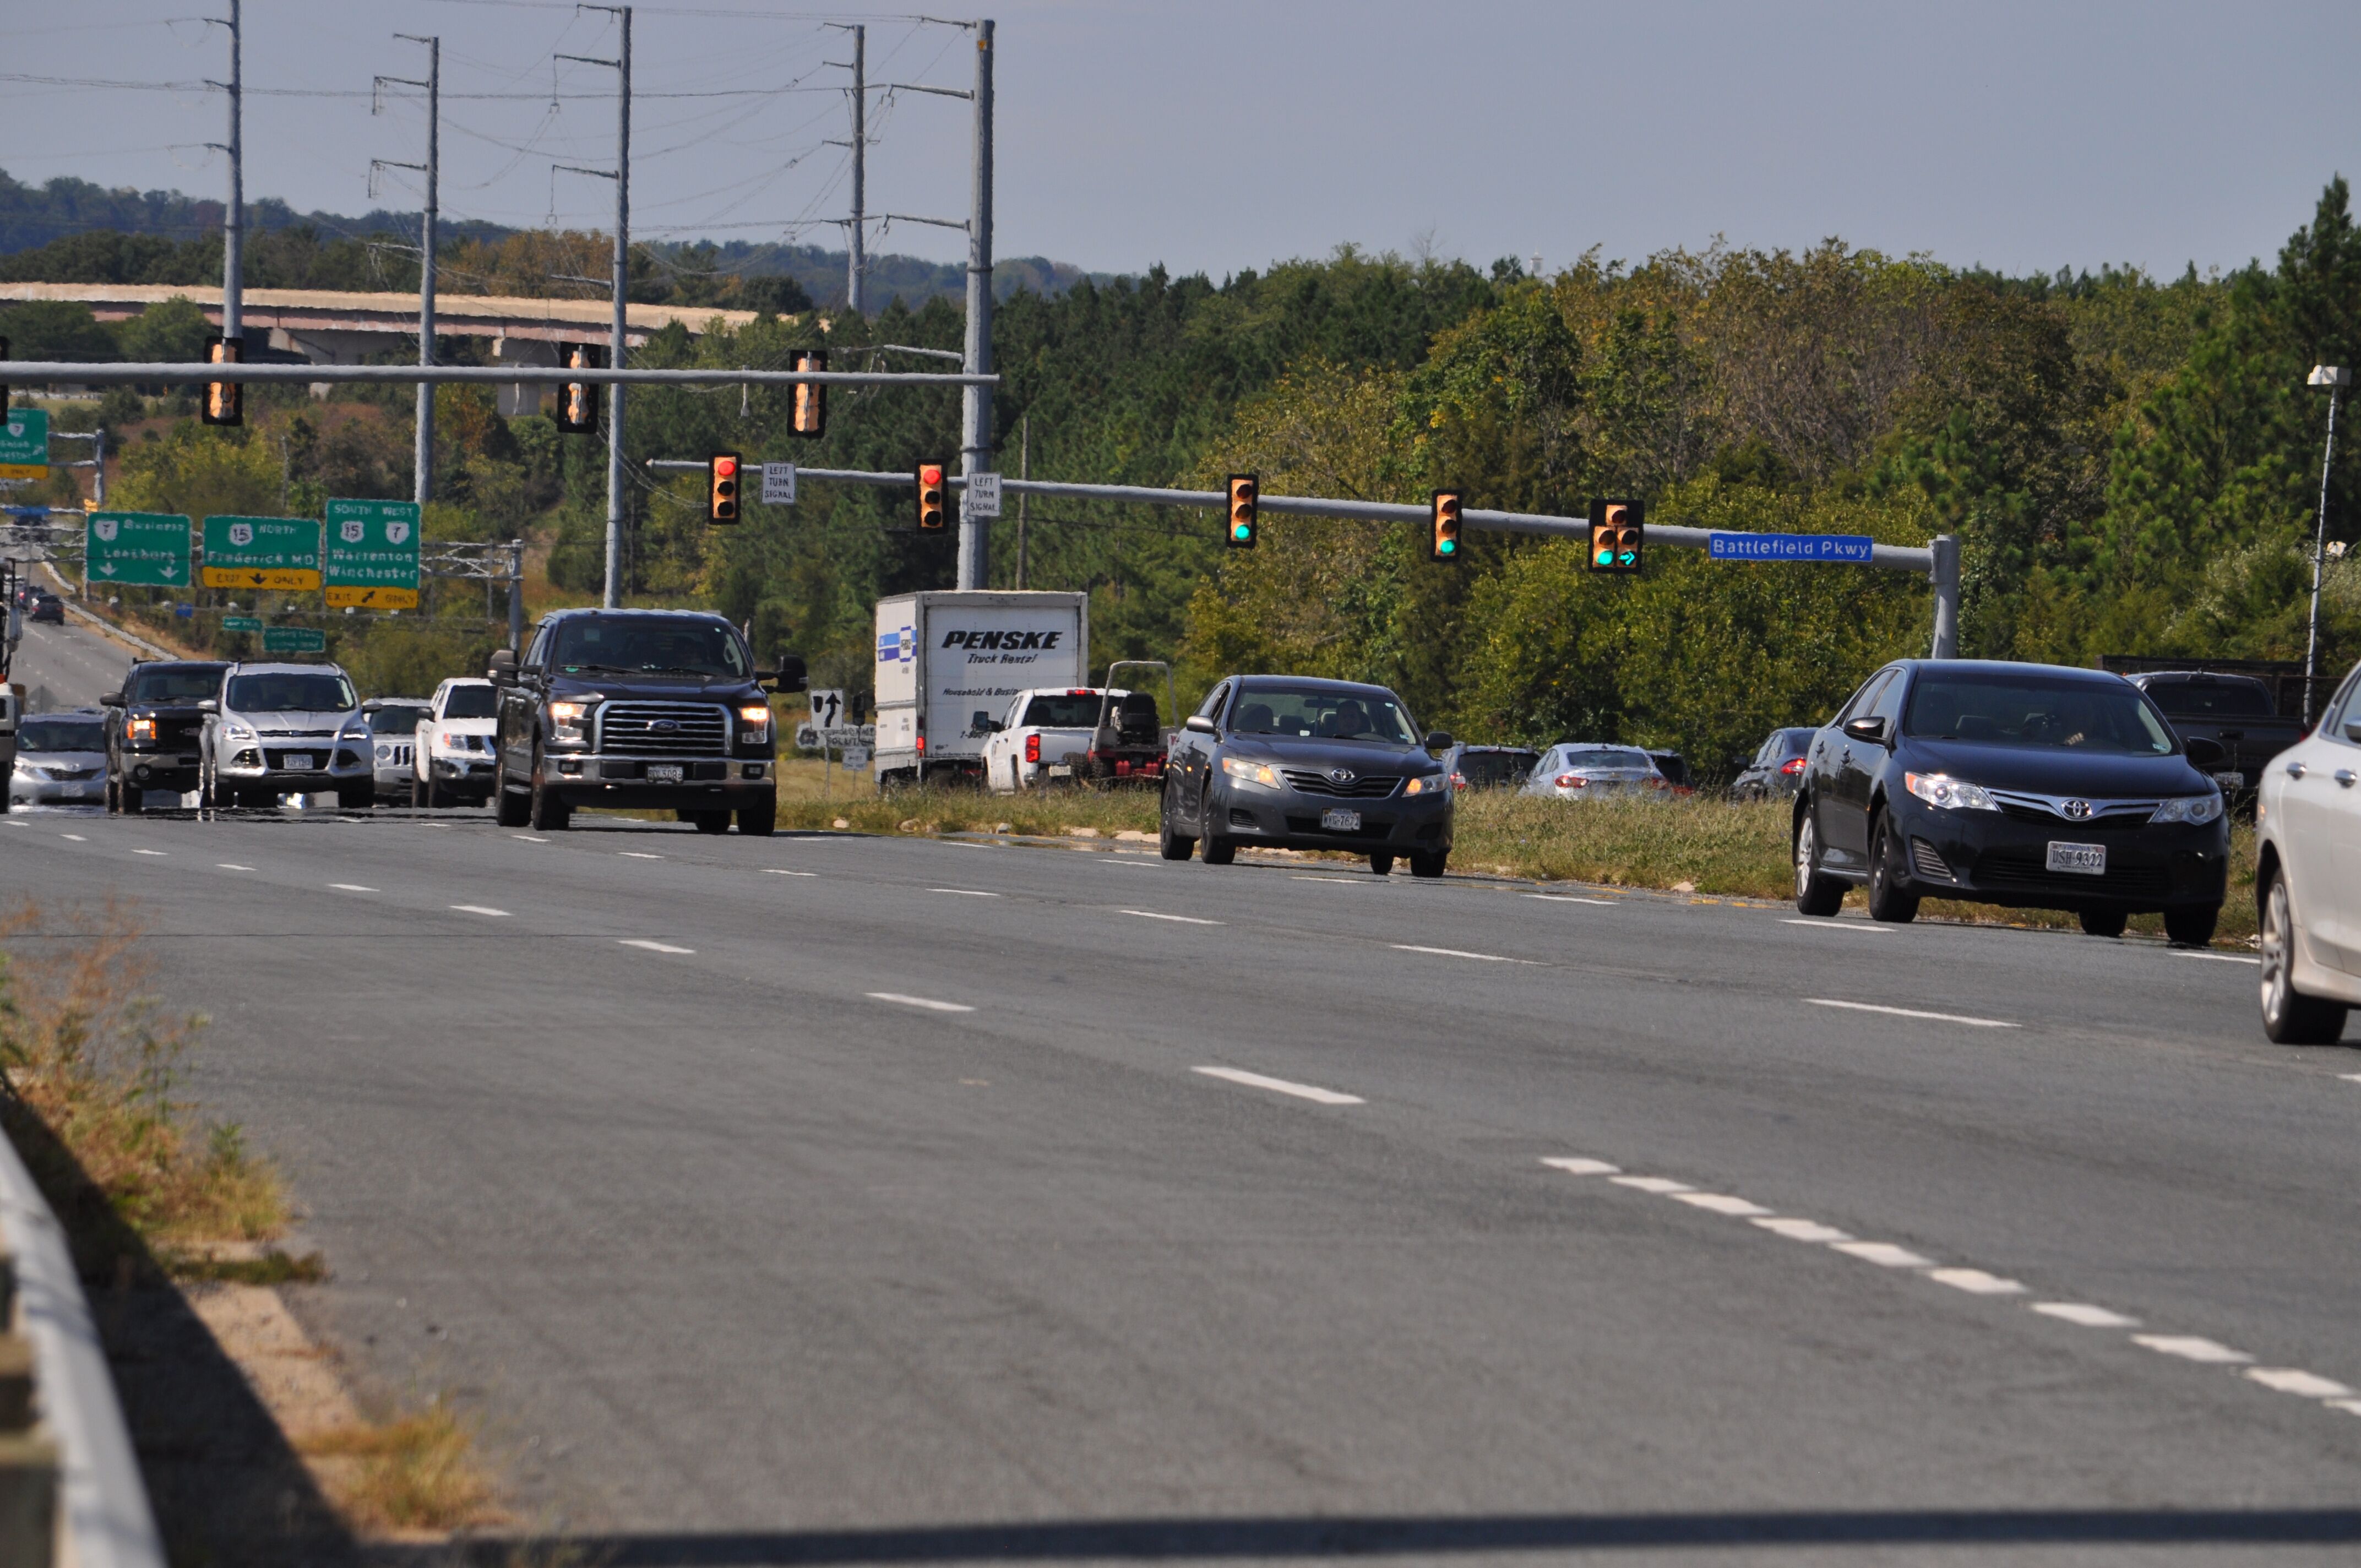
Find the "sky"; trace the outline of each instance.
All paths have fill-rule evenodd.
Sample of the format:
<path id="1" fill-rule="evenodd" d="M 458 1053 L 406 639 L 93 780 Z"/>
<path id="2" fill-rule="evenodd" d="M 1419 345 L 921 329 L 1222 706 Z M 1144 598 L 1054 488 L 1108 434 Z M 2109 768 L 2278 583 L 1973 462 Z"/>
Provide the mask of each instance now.
<path id="1" fill-rule="evenodd" d="M 2361 4 L 2338 3 L 1935 4 L 1362 0 L 1006 0 L 996 15 L 995 254 L 1046 256 L 1094 270 L 1230 273 L 1339 247 L 1563 267 L 1587 250 L 1628 260 L 1675 247 L 1806 247 L 1824 238 L 2016 273 L 2131 264 L 2162 275 L 2272 258 L 2334 174 L 2361 175 L 2361 123 L 2349 76 L 2361 53 Z M 372 75 L 423 76 L 424 50 L 395 33 L 439 34 L 444 46 L 443 209 L 514 225 L 609 226 L 612 183 L 554 165 L 614 166 L 614 71 L 552 57 L 616 54 L 614 18 L 560 0 L 245 0 L 246 192 L 338 214 L 416 206 L 415 175 L 389 170 L 371 196 L 370 160 L 423 158 L 423 104 L 408 88 L 372 99 Z M 841 244 L 848 185 L 848 35 L 827 21 L 864 22 L 871 82 L 972 86 L 973 34 L 877 7 L 812 13 L 732 0 L 660 1 L 634 10 L 633 234 Z M 0 167 L 29 182 L 66 173 L 109 186 L 222 192 L 223 95 L 199 86 L 107 87 L 0 80 L 13 112 Z M 6 0 L 5 74 L 116 82 L 192 83 L 226 75 L 225 0 Z M 867 182 L 871 213 L 960 220 L 969 208 L 972 112 L 960 98 L 873 92 Z M 955 260 L 967 243 L 958 230 L 903 221 L 872 227 L 871 248 Z"/>

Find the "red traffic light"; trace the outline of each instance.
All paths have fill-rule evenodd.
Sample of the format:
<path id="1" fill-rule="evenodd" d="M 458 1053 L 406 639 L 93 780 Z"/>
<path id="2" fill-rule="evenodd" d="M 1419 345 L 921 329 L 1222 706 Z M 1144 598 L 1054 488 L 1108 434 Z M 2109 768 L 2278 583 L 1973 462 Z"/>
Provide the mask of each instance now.
<path id="1" fill-rule="evenodd" d="M 945 486 L 945 466 L 939 463 L 918 465 L 916 476 L 917 492 L 917 527 L 922 532 L 942 532 L 948 525 Z"/>
<path id="2" fill-rule="evenodd" d="M 718 524 L 734 523 L 739 521 L 739 482 L 740 460 L 736 454 L 717 454 L 708 458 L 708 522 Z"/>

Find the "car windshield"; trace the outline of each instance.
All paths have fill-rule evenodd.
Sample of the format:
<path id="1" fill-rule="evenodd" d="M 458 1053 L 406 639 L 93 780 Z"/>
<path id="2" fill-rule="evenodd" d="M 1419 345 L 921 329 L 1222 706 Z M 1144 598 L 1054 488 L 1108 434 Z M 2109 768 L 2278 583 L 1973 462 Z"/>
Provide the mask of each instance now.
<path id="1" fill-rule="evenodd" d="M 222 665 L 147 667 L 135 672 L 127 699 L 131 704 L 147 705 L 194 702 L 217 696 L 224 673 Z"/>
<path id="2" fill-rule="evenodd" d="M 1818 732 L 1813 729 L 1786 729 L 1778 733 L 1778 747 L 1775 755 L 1783 760 L 1803 756 L 1808 751 L 1814 736 Z"/>
<path id="3" fill-rule="evenodd" d="M 1020 723 L 1025 726 L 1052 728 L 1088 729 L 1096 725 L 1102 700 L 1097 693 L 1067 694 L 1036 696 L 1029 700 Z"/>
<path id="4" fill-rule="evenodd" d="M 1916 737 L 2140 755 L 2169 754 L 2175 749 L 2172 734 L 2136 689 L 2123 681 L 2047 678 L 2033 674 L 1928 674 L 1920 675 L 1912 692 L 1903 729 Z"/>
<path id="5" fill-rule="evenodd" d="M 352 687 L 343 674 L 332 671 L 306 672 L 288 671 L 241 674 L 229 679 L 225 707 L 230 710 L 247 714 L 343 711 L 357 705 Z"/>
<path id="6" fill-rule="evenodd" d="M 1637 769 L 1653 771 L 1654 763 L 1644 752 L 1606 748 L 1566 749 L 1561 754 L 1560 767 L 1573 769 Z"/>
<path id="7" fill-rule="evenodd" d="M 1456 771 L 1470 787 L 1488 787 L 1521 780 L 1529 775 L 1540 759 L 1538 753 L 1520 749 L 1462 752 Z"/>
<path id="8" fill-rule="evenodd" d="M 2150 682 L 2146 689 L 2152 699 L 2169 716 L 2246 718 L 2277 717 L 2269 691 L 2261 682 L 2244 678 L 2211 680 L 2172 680 Z"/>
<path id="9" fill-rule="evenodd" d="M 18 733 L 19 752 L 102 751 L 106 749 L 102 722 L 95 718 L 29 718 L 22 721 Z"/>
<path id="10" fill-rule="evenodd" d="M 1235 704 L 1233 728 L 1239 733 L 1356 740 L 1397 745 L 1415 745 L 1416 738 L 1408 717 L 1391 695 L 1376 690 L 1338 690 L 1255 685 L 1241 690 Z"/>
<path id="11" fill-rule="evenodd" d="M 564 671 L 598 670 L 744 678 L 751 671 L 751 661 L 734 630 L 722 621 L 678 616 L 621 614 L 578 618 L 560 623 L 553 663 Z"/>
<path id="12" fill-rule="evenodd" d="M 451 719 L 497 718 L 497 691 L 488 684 L 453 686 L 446 695 L 444 710 L 445 718 Z"/>
<path id="13" fill-rule="evenodd" d="M 387 705 L 372 710 L 368 717 L 372 734 L 409 734 L 430 718 L 430 710 L 424 706 L 402 705 Z"/>

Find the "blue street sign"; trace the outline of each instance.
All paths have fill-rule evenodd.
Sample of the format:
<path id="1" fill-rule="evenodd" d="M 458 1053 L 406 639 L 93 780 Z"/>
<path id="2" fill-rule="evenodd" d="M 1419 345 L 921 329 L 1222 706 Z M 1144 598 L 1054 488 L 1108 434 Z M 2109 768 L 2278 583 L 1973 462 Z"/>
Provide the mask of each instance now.
<path id="1" fill-rule="evenodd" d="M 1763 534 L 1715 532 L 1709 535 L 1709 558 L 1717 560 L 1747 561 L 1793 561 L 1870 564 L 1873 542 L 1870 536 L 1812 534 Z"/>

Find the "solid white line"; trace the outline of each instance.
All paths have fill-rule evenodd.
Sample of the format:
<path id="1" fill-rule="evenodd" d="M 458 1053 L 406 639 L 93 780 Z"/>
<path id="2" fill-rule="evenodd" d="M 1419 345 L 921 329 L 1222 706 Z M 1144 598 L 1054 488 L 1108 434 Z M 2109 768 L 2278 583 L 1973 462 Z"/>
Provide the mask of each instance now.
<path id="1" fill-rule="evenodd" d="M 679 955 L 689 955 L 694 953 L 694 949 L 647 939 L 620 939 L 618 944 L 659 953 Z"/>
<path id="2" fill-rule="evenodd" d="M 1532 961 L 1502 956 L 1435 947 L 1404 944 L 1391 944 L 1395 949 L 1440 956 L 1445 956 L 1483 961 L 1529 963 Z"/>
<path id="3" fill-rule="evenodd" d="M 1135 909 L 1120 909 L 1119 913 L 1136 916 L 1172 922 L 1211 927 L 1224 925 L 1222 921 Z"/>
<path id="4" fill-rule="evenodd" d="M 1684 1192 L 1671 1195 L 1677 1201 L 1719 1213 L 1738 1217 L 1747 1217 L 1770 1214 L 1772 1211 L 1737 1196 L 1703 1192 Z"/>
<path id="5" fill-rule="evenodd" d="M 629 858 L 637 858 L 652 860 L 660 860 L 665 858 L 662 855 L 649 852 L 629 851 L 618 851 L 619 855 Z"/>
<path id="6" fill-rule="evenodd" d="M 1586 1157 L 1543 1157 L 1541 1164 L 1574 1175 L 1614 1175 L 1620 1173 L 1620 1168 L 1607 1162 Z"/>
<path id="7" fill-rule="evenodd" d="M 1971 1267 L 1945 1267 L 1929 1270 L 1927 1277 L 1946 1285 L 1972 1294 L 2003 1295 L 2022 1293 L 2026 1288 L 2019 1282 L 1993 1275 L 1982 1269 Z"/>
<path id="8" fill-rule="evenodd" d="M 1693 1190 L 1688 1185 L 1670 1179 L 1658 1177 L 1618 1175 L 1610 1179 L 1614 1184 L 1654 1194 L 1667 1195 Z"/>
<path id="9" fill-rule="evenodd" d="M 2257 957 L 2213 953 L 2187 949 L 2174 949 L 2176 955 L 2185 958 L 2259 966 L 2261 959 Z"/>
<path id="10" fill-rule="evenodd" d="M 1863 923 L 1843 922 L 1833 919 L 1819 919 L 1805 917 L 1785 917 L 1782 923 L 1808 928 L 1839 932 L 1850 934 L 1894 935 L 1893 928 L 1872 926 Z"/>
<path id="11" fill-rule="evenodd" d="M 454 910 L 494 917 L 511 917 L 510 912 L 487 906 L 461 904 L 449 906 Z"/>
<path id="12" fill-rule="evenodd" d="M 1856 1241 L 1833 1244 L 1834 1250 L 1885 1267 L 1917 1268 L 1930 1267 L 1935 1261 L 1894 1244 Z"/>
<path id="13" fill-rule="evenodd" d="M 2032 1310 L 2081 1326 L 2098 1328 L 2136 1328 L 2142 1326 L 2139 1320 L 2089 1303 L 2054 1302 L 2031 1303 Z"/>
<path id="14" fill-rule="evenodd" d="M 774 868 L 764 868 L 765 874 L 775 874 L 806 877 L 818 877 L 819 873 L 804 871 Z"/>
<path id="15" fill-rule="evenodd" d="M 217 865 L 217 869 L 225 869 L 241 872 L 253 872 L 256 868 L 250 866 L 224 862 Z"/>
<path id="16" fill-rule="evenodd" d="M 999 894 L 991 892 L 942 887 L 934 887 L 927 890 L 935 893 L 966 896 L 998 897 Z"/>
<path id="17" fill-rule="evenodd" d="M 1822 1244 L 1849 1242 L 1854 1239 L 1850 1234 L 1816 1221 L 1795 1217 L 1756 1218 L 1752 1223 L 1783 1237 L 1808 1243 Z"/>
<path id="18" fill-rule="evenodd" d="M 2024 1026 L 2013 1022 L 1825 998 L 1803 998 L 1807 1003 L 1833 1008 L 1873 1013 L 1924 1020 L 1946 1022 L 1982 1027 L 2015 1028 Z"/>
<path id="19" fill-rule="evenodd" d="M 2361 1073 L 2355 1073 L 2351 1074 L 2342 1074 L 2338 1075 L 2343 1080 L 2361 1082 Z"/>
<path id="20" fill-rule="evenodd" d="M 2355 1390 L 2341 1383 L 2301 1369 L 2290 1368 L 2247 1368 L 2244 1374 L 2247 1378 L 2277 1391 L 2322 1399 L 2352 1398 Z"/>
<path id="21" fill-rule="evenodd" d="M 359 884 L 339 883 L 330 883 L 330 887 L 335 890 L 362 893 L 374 893 L 380 890 Z"/>
<path id="22" fill-rule="evenodd" d="M 168 852 L 144 849 L 135 849 L 132 852 L 138 855 L 148 856 L 163 857 L 167 856 Z"/>
<path id="23" fill-rule="evenodd" d="M 2254 1358 L 2250 1355 L 2202 1337 L 2143 1334 L 2132 1336 L 2134 1343 L 2158 1353 L 2209 1365 L 2233 1365 L 2251 1362 Z"/>
<path id="24" fill-rule="evenodd" d="M 1565 895 L 1555 895 L 1541 894 L 1526 894 L 1521 896 L 1541 901 L 1576 904 L 1608 907 L 1615 906 L 1622 901 Z"/>
<path id="25" fill-rule="evenodd" d="M 1362 1098 L 1318 1087 L 1269 1077 L 1236 1069 L 1211 1066 L 1198 1066 L 1191 1070 L 1202 1075 L 1303 1099 L 1325 1105 L 1358 1105 L 1366 1102 Z"/>
<path id="26" fill-rule="evenodd" d="M 864 993 L 869 998 L 927 1010 L 948 1013 L 972 1013 L 977 1010 L 973 1006 L 896 992 L 872 992 Z"/>
<path id="27" fill-rule="evenodd" d="M 1369 885 L 1372 879 L 1367 879 L 1292 873 L 1290 879 L 1345 885 Z"/>

